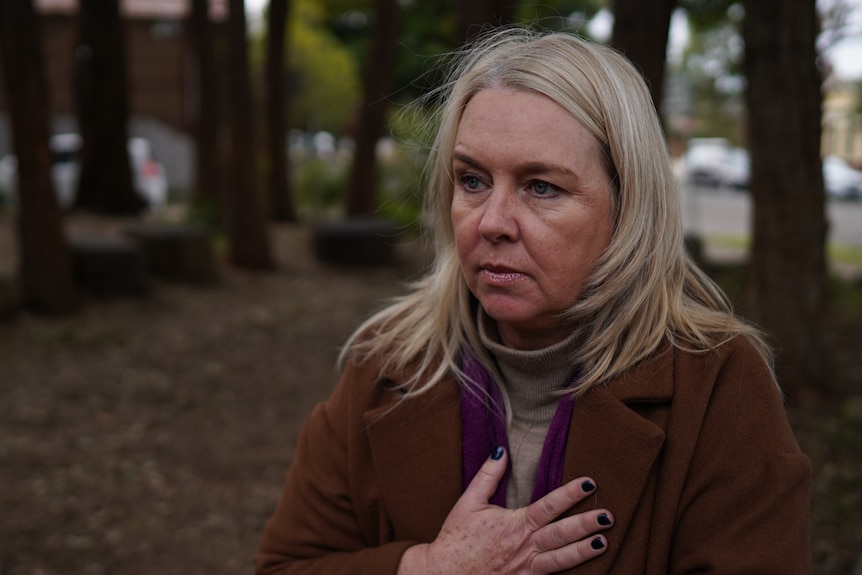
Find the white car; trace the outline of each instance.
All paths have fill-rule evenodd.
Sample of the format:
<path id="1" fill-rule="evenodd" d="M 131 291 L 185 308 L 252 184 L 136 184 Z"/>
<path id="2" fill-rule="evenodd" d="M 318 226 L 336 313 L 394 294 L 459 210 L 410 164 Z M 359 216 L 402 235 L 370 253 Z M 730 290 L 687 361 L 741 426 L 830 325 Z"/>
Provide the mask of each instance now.
<path id="1" fill-rule="evenodd" d="M 725 138 L 693 138 L 688 144 L 684 159 L 687 181 L 690 185 L 743 191 L 749 187 L 749 158 L 746 149 L 731 146 Z"/>
<path id="2" fill-rule="evenodd" d="M 49 138 L 49 147 L 52 157 L 51 176 L 59 204 L 62 208 L 70 208 L 74 202 L 76 189 L 80 173 L 79 153 L 82 145 L 82 139 L 78 133 L 62 133 L 53 135 Z M 168 185 L 163 166 L 153 156 L 151 145 L 147 138 L 133 137 L 128 142 L 128 150 L 134 181 L 134 187 L 138 194 L 146 200 L 148 207 L 152 209 L 163 206 L 167 199 Z M 0 198 L 5 203 L 14 203 L 17 199 L 17 158 L 10 154 L 0 159 Z"/>
<path id="3" fill-rule="evenodd" d="M 856 170 L 839 157 L 830 155 L 823 158 L 823 173 L 825 190 L 828 198 L 839 200 L 862 200 L 862 171 Z"/>

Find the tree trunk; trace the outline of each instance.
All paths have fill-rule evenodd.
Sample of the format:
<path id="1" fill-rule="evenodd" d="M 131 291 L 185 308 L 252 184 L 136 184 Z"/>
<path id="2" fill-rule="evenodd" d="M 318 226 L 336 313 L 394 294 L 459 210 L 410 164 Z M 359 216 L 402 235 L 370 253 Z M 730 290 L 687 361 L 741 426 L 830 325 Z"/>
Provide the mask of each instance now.
<path id="1" fill-rule="evenodd" d="M 745 295 L 746 312 L 773 335 L 778 346 L 777 369 L 780 383 L 790 393 L 820 380 L 824 370 L 822 342 L 826 268 L 825 251 L 826 226 L 824 190 L 820 156 L 821 78 L 816 66 L 816 47 L 818 20 L 815 1 L 758 0 L 745 2 L 744 40 L 751 163 L 751 192 L 753 196 L 753 244 Z"/>
<path id="2" fill-rule="evenodd" d="M 374 213 L 377 206 L 375 197 L 377 173 L 376 158 L 376 145 L 383 131 L 395 64 L 395 51 L 397 40 L 399 13 L 398 0 L 375 0 L 375 18 L 369 56 L 366 65 L 362 105 L 359 115 L 354 158 L 350 173 L 347 194 L 347 215 L 352 216 L 366 216 Z"/>
<path id="3" fill-rule="evenodd" d="M 268 126 L 269 186 L 270 209 L 272 217 L 277 221 L 293 222 L 297 220 L 289 179 L 289 165 L 285 143 L 286 127 L 286 107 L 287 93 L 285 85 L 286 69 L 285 70 L 286 25 L 289 9 L 289 0 L 270 0 L 268 16 L 267 63 L 268 112 L 266 125 Z"/>
<path id="4" fill-rule="evenodd" d="M 256 183 L 256 153 L 253 124 L 252 103 L 247 50 L 245 7 L 243 0 L 229 0 L 229 17 L 228 28 L 230 52 L 231 86 L 232 174 L 231 187 L 226 194 L 227 225 L 230 242 L 230 261 L 235 265 L 243 268 L 264 270 L 274 268 L 262 202 Z"/>
<path id="5" fill-rule="evenodd" d="M 24 305 L 35 312 L 62 313 L 70 310 L 75 306 L 76 300 L 69 255 L 63 235 L 61 215 L 51 179 L 51 157 L 48 145 L 47 115 L 49 110 L 39 25 L 31 0 L 4 0 L 0 5 L 0 42 L 14 148 L 18 163 L 18 181 L 19 209 L 17 222 L 19 278 Z"/>
<path id="6" fill-rule="evenodd" d="M 216 75 L 211 23 L 209 12 L 209 0 L 192 0 L 191 25 L 197 63 L 197 98 L 198 106 L 195 129 L 196 147 L 196 182 L 193 199 L 194 209 L 208 219 L 218 221 L 222 212 L 222 184 L 223 180 L 218 155 L 219 126 L 218 101 L 219 90 Z"/>
<path id="7" fill-rule="evenodd" d="M 621 52 L 639 68 L 649 87 L 656 110 L 660 111 L 663 92 L 664 72 L 671 15 L 677 4 L 677 0 L 657 0 L 653 2 L 645 2 L 641 0 L 613 0 L 614 25 L 611 45 Z"/>
<path id="8" fill-rule="evenodd" d="M 482 31 L 484 27 L 490 27 L 511 24 L 514 20 L 518 3 L 513 0 L 468 0 L 456 2 L 458 37 L 462 42 L 467 41 Z"/>
<path id="9" fill-rule="evenodd" d="M 76 73 L 76 91 L 79 121 L 83 142 L 81 153 L 81 172 L 75 203 L 76 207 L 107 214 L 137 214 L 146 206 L 145 200 L 135 191 L 127 146 L 128 135 L 127 128 L 129 100 L 126 66 L 126 50 L 123 25 L 120 15 L 118 0 L 81 0 L 79 6 L 80 32 L 79 42 L 75 49 Z"/>

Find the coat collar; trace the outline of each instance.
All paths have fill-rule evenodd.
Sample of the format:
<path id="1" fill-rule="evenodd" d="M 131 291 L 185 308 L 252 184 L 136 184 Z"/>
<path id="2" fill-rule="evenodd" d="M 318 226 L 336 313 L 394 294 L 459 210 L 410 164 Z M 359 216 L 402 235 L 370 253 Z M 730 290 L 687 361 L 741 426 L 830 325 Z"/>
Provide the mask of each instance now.
<path id="1" fill-rule="evenodd" d="M 433 540 L 451 508 L 461 494 L 461 431 L 459 389 L 456 383 L 447 380 L 422 396 L 407 399 L 397 404 L 371 410 L 365 414 L 375 471 L 382 501 L 399 537 L 423 541 Z M 581 503 L 574 511 L 606 506 L 614 513 L 616 540 L 620 540 L 627 529 L 651 471 L 664 443 L 664 432 L 660 427 L 644 418 L 631 408 L 634 403 L 661 403 L 669 400 L 673 392 L 673 354 L 666 345 L 662 351 L 605 385 L 594 388 L 576 400 L 567 445 L 567 459 L 563 480 L 567 481 L 583 476 L 594 477 L 599 487 L 595 495 Z M 604 572 L 613 561 L 617 550 L 612 546 L 599 560 L 589 562 L 587 571 Z"/>
<path id="2" fill-rule="evenodd" d="M 455 381 L 445 381 L 421 396 L 405 399 L 395 405 L 374 409 L 365 414 L 376 477 L 386 510 L 400 538 L 429 542 L 435 538 L 447 515 L 461 494 L 461 426 L 459 388 Z"/>

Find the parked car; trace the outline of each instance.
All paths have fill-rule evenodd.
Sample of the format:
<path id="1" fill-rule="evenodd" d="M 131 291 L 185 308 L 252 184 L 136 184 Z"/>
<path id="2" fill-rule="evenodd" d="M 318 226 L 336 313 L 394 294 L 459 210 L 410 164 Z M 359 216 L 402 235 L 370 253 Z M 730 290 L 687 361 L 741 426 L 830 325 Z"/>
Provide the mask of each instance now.
<path id="1" fill-rule="evenodd" d="M 724 138 L 693 138 L 688 144 L 684 159 L 685 170 L 687 182 L 691 185 L 732 190 L 743 191 L 747 189 L 749 184 L 749 156 L 745 149 L 734 147 Z"/>
<path id="2" fill-rule="evenodd" d="M 63 133 L 52 135 L 48 141 L 52 159 L 51 175 L 59 205 L 64 208 L 71 207 L 74 202 L 80 171 L 79 155 L 83 140 L 78 133 Z M 162 207 L 167 200 L 168 184 L 162 164 L 155 159 L 149 140 L 141 137 L 133 137 L 128 142 L 128 150 L 133 176 L 134 187 L 138 194 L 145 199 L 150 208 Z M 0 159 L 0 198 L 5 203 L 17 202 L 17 159 L 12 153 Z"/>
<path id="3" fill-rule="evenodd" d="M 862 200 L 862 171 L 854 169 L 842 159 L 836 156 L 831 155 L 823 158 L 823 172 L 825 191 L 828 199 L 845 200 Z"/>

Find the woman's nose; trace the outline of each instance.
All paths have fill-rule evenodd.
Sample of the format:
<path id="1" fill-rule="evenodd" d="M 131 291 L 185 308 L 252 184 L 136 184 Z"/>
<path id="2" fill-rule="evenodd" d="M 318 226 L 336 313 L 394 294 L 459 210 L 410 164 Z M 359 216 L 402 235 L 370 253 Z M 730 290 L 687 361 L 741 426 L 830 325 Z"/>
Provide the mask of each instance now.
<path id="1" fill-rule="evenodd" d="M 516 193 L 512 190 L 502 187 L 495 186 L 487 197 L 481 208 L 483 212 L 478 227 L 479 234 L 485 239 L 491 242 L 516 241 L 519 232 L 516 215 Z"/>

